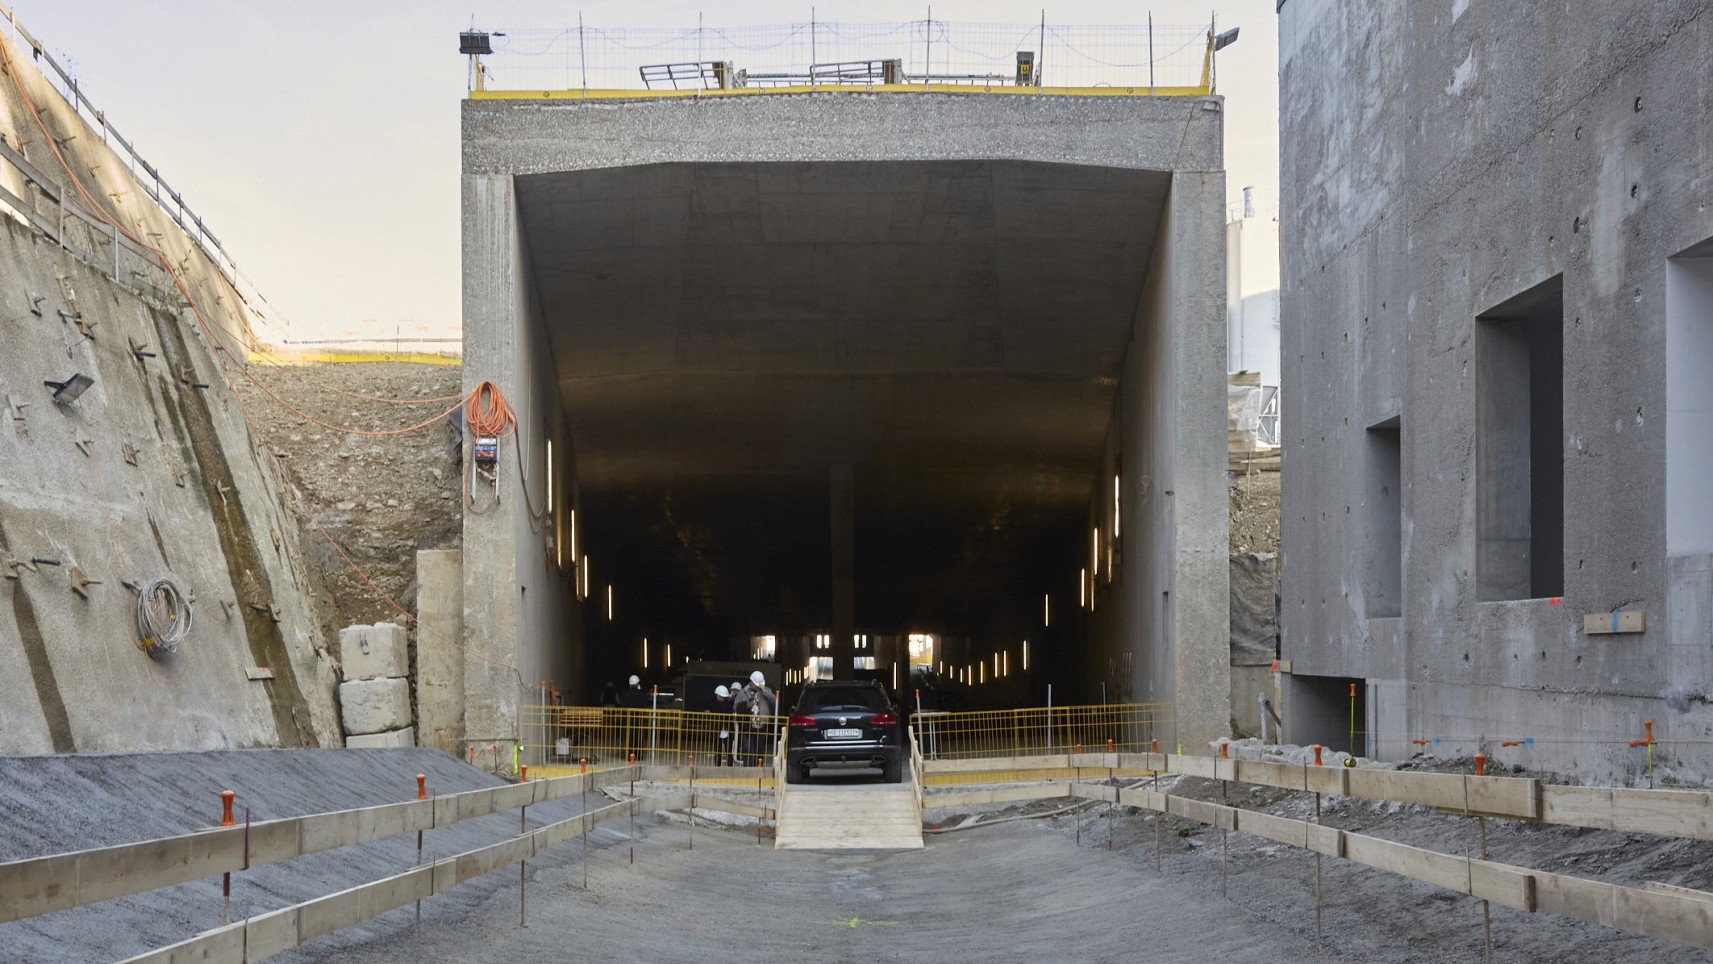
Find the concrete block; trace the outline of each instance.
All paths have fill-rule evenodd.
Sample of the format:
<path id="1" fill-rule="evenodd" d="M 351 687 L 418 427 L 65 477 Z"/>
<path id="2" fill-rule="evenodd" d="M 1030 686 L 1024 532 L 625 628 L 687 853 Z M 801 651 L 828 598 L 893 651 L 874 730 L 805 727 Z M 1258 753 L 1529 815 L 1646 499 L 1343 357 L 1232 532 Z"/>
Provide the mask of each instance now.
<path id="1" fill-rule="evenodd" d="M 417 552 L 417 614 L 418 624 L 416 686 L 418 725 L 423 746 L 434 746 L 456 756 L 464 752 L 465 654 L 461 644 L 463 633 L 463 582 L 462 553 L 458 550 L 426 550 Z"/>
<path id="2" fill-rule="evenodd" d="M 415 746 L 415 729 L 408 726 L 401 729 L 382 733 L 347 736 L 346 747 L 352 749 L 372 749 L 407 748 Z"/>
<path id="3" fill-rule="evenodd" d="M 345 733 L 355 735 L 376 734 L 399 729 L 411 725 L 408 682 L 403 679 L 382 679 L 349 681 L 341 684 L 339 691 L 342 707 L 342 716 Z"/>
<path id="4" fill-rule="evenodd" d="M 397 624 L 384 622 L 371 625 L 350 626 L 340 631 L 340 652 L 344 676 L 346 681 L 386 678 L 403 678 L 409 675 L 407 634 L 405 628 Z"/>

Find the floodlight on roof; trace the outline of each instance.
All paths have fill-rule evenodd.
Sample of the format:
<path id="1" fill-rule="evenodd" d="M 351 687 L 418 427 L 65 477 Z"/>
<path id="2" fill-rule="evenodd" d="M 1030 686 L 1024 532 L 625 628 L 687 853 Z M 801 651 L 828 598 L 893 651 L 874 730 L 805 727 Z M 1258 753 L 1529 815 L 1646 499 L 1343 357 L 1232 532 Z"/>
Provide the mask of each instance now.
<path id="1" fill-rule="evenodd" d="M 489 32 L 472 30 L 460 32 L 460 44 L 459 53 L 466 55 L 486 55 L 493 54 Z"/>
<path id="2" fill-rule="evenodd" d="M 1217 52 L 1234 43 L 1238 38 L 1240 28 L 1234 27 L 1215 36 L 1213 42 L 1213 50 Z"/>

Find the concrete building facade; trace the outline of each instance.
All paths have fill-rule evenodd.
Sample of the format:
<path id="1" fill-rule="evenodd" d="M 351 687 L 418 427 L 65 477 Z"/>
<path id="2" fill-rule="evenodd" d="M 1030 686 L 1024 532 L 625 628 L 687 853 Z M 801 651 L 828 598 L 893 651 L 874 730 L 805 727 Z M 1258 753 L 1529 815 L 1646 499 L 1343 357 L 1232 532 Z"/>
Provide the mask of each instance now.
<path id="1" fill-rule="evenodd" d="M 1707 429 L 1713 359 L 1713 6 L 1703 0 L 1493 3 L 1450 0 L 1389 4 L 1286 0 L 1280 4 L 1284 415 L 1283 652 L 1289 666 L 1287 737 L 1342 747 L 1353 729 L 1358 750 L 1395 759 L 1426 743 L 1441 754 L 1485 751 L 1494 761 L 1638 780 L 1651 755 L 1632 745 L 1653 721 L 1654 763 L 1697 775 L 1713 772 L 1705 743 L 1713 733 L 1713 514 L 1705 497 L 1713 474 L 1713 432 Z"/>
<path id="2" fill-rule="evenodd" d="M 639 652 L 743 659 L 751 636 L 831 634 L 835 661 L 848 667 L 852 634 L 938 633 L 971 639 L 971 664 L 1021 669 L 1034 642 L 1027 680 L 1006 680 L 1005 700 L 1035 702 L 1055 680 L 1060 704 L 1096 695 L 1177 701 L 1179 733 L 1195 741 L 1226 733 L 1229 718 L 1223 445 L 1225 329 L 1220 98 L 835 93 L 630 100 L 474 98 L 464 104 L 465 387 L 492 380 L 512 403 L 521 432 L 502 441 L 497 505 L 465 519 L 463 555 L 464 732 L 474 742 L 507 735 L 543 682 L 575 701 L 640 668 Z"/>

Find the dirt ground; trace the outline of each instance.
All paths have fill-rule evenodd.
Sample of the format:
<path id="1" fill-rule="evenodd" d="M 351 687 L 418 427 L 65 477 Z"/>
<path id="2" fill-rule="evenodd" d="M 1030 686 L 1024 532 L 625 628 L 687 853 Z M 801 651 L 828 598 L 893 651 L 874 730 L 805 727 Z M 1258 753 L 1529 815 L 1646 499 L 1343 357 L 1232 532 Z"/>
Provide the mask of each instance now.
<path id="1" fill-rule="evenodd" d="M 1228 481 L 1230 529 L 1228 550 L 1232 553 L 1278 553 L 1280 544 L 1281 477 L 1279 472 L 1255 471 L 1244 474 L 1233 474 Z"/>
<path id="2" fill-rule="evenodd" d="M 894 853 L 775 851 L 747 820 L 702 811 L 693 831 L 681 813 L 638 821 L 634 866 L 629 841 L 607 836 L 592 849 L 586 873 L 577 844 L 529 868 L 529 928 L 519 930 L 516 876 L 481 902 L 412 932 L 406 919 L 304 948 L 297 959 L 367 962 L 499 959 L 576 948 L 578 957 L 607 960 L 704 960 L 738 952 L 747 961 L 1003 961 L 1474 962 L 1486 960 L 1481 901 L 1346 861 L 1322 860 L 1322 908 L 1317 932 L 1314 854 L 1268 840 L 1127 808 L 1057 799 L 995 807 L 928 810 L 926 850 Z M 1492 860 L 1633 885 L 1652 880 L 1699 888 L 1713 886 L 1713 843 L 1490 819 L 1487 840 Z M 1492 907 L 1493 961 L 1559 962 L 1636 961 L 1713 962 L 1713 954 L 1557 916 Z M 1412 806 L 1328 796 L 1321 817 L 1329 825 L 1451 853 L 1480 853 L 1479 821 Z M 1186 778 L 1166 778 L 1162 790 L 1300 819 L 1313 817 L 1313 795 Z M 1420 758 L 1401 766 L 1467 773 L 1469 761 Z M 727 797 L 755 796 L 724 788 Z"/>
<path id="3" fill-rule="evenodd" d="M 459 547 L 461 534 L 459 471 L 449 427 L 438 417 L 459 402 L 433 400 L 461 392 L 459 366 L 384 362 L 357 363 L 292 365 L 252 364 L 252 371 L 267 391 L 241 378 L 235 384 L 266 448 L 275 454 L 293 489 L 306 552 L 317 565 L 331 594 L 339 627 L 402 618 L 382 592 L 409 610 L 414 608 L 416 550 Z M 407 434 L 353 434 L 310 422 L 292 408 L 328 424 L 365 433 L 390 433 L 427 420 L 433 424 Z M 319 530 L 325 530 L 350 558 L 348 563 Z M 372 398 L 403 400 L 409 403 L 381 402 Z"/>

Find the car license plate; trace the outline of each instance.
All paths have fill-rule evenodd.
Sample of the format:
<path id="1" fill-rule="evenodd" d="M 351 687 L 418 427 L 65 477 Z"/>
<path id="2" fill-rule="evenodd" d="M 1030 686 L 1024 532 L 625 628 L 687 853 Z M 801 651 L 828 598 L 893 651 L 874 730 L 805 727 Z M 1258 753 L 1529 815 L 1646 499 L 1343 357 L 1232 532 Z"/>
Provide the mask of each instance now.
<path id="1" fill-rule="evenodd" d="M 857 739 L 861 737 L 862 733 L 861 729 L 849 728 L 830 728 L 823 731 L 824 737 L 830 739 Z"/>

